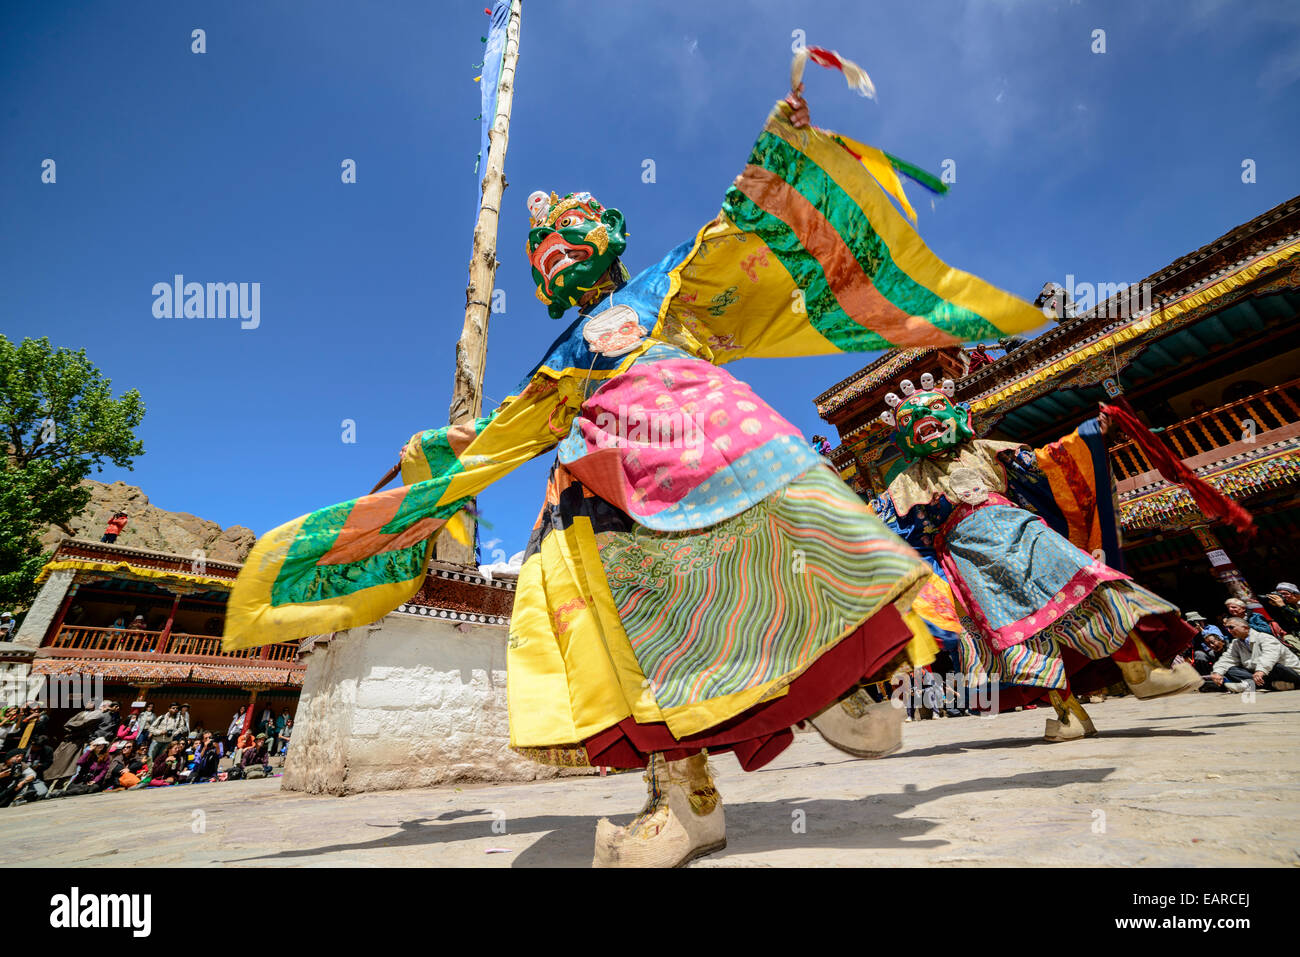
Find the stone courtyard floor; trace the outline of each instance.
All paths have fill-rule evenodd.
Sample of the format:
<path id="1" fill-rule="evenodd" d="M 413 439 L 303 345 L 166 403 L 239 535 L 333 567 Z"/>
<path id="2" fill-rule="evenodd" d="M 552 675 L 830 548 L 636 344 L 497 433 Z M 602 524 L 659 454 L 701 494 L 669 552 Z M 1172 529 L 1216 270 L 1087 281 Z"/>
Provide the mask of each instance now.
<path id="1" fill-rule="evenodd" d="M 729 754 L 715 759 L 728 822 L 728 848 L 691 866 L 927 866 L 931 865 L 1216 866 L 1300 865 L 1300 691 L 1254 695 L 1194 694 L 1144 704 L 1126 696 L 1089 707 L 1101 736 L 1079 742 L 1048 744 L 1040 740 L 1048 708 L 984 719 L 970 717 L 909 723 L 903 752 L 876 762 L 852 760 L 808 733 L 762 771 L 745 775 Z M 450 866 L 463 867 L 588 866 L 598 817 L 626 823 L 645 797 L 640 774 L 624 774 L 522 784 L 382 792 L 340 798 L 284 793 L 275 779 L 84 796 L 0 810 L 0 866 Z"/>

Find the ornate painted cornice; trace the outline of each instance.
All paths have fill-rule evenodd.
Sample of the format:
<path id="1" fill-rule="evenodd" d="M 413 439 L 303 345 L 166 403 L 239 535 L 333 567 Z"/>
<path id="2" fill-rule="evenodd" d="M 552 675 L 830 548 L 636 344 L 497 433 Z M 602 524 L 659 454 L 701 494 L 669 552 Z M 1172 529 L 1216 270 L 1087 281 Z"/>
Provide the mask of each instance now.
<path id="1" fill-rule="evenodd" d="M 1240 501 L 1253 496 L 1300 483 L 1300 438 L 1288 440 L 1238 455 L 1196 470 L 1197 475 L 1228 497 Z M 1121 525 L 1127 531 L 1151 529 L 1176 530 L 1205 520 L 1199 508 L 1184 487 L 1161 482 L 1119 496 Z"/>

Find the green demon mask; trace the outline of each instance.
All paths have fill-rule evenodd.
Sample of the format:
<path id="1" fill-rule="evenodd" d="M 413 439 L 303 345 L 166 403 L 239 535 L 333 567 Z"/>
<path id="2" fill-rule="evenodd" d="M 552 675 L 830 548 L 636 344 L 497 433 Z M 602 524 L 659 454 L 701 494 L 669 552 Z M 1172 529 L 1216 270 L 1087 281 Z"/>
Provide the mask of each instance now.
<path id="1" fill-rule="evenodd" d="M 893 414 L 897 429 L 898 443 L 905 456 L 912 461 L 947 451 L 972 438 L 974 434 L 969 423 L 969 413 L 965 408 L 956 407 L 944 393 L 936 391 L 916 391 L 896 407 Z"/>
<path id="2" fill-rule="evenodd" d="M 625 220 L 620 210 L 603 208 L 588 192 L 571 193 L 560 199 L 552 192 L 549 197 L 539 191 L 530 196 L 528 202 L 532 225 L 529 232 L 527 249 L 538 298 L 547 305 L 551 318 L 559 318 L 569 307 L 589 302 L 602 279 L 626 248 Z"/>

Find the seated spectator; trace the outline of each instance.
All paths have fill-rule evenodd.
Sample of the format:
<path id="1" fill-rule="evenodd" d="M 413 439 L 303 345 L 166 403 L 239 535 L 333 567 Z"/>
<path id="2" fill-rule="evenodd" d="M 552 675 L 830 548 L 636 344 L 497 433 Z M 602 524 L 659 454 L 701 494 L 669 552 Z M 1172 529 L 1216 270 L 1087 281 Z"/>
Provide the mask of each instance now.
<path id="1" fill-rule="evenodd" d="M 118 742 L 129 740 L 134 744 L 139 734 L 140 709 L 133 709 L 125 721 L 120 724 L 115 735 Z"/>
<path id="2" fill-rule="evenodd" d="M 1209 679 L 1218 689 L 1239 693 L 1256 688 L 1268 688 L 1278 691 L 1294 690 L 1300 683 L 1300 658 L 1271 634 L 1251 628 L 1246 619 L 1235 617 L 1226 620 L 1225 624 L 1234 639 L 1212 668 Z"/>
<path id="3" fill-rule="evenodd" d="M 1207 634 L 1198 640 L 1193 663 L 1197 671 L 1204 676 L 1208 676 L 1228 645 L 1221 636 L 1216 634 Z"/>
<path id="4" fill-rule="evenodd" d="M 16 626 L 16 622 L 11 612 L 6 611 L 0 614 L 0 641 L 10 641 Z"/>
<path id="5" fill-rule="evenodd" d="M 1235 597 L 1227 599 L 1224 603 L 1227 610 L 1227 616 L 1245 619 L 1251 629 L 1271 635 L 1273 634 L 1272 628 L 1268 620 L 1257 611 L 1249 611 L 1245 601 Z"/>
<path id="6" fill-rule="evenodd" d="M 184 768 L 184 759 L 183 755 L 185 744 L 180 740 L 174 740 L 169 745 L 166 753 L 159 756 L 152 765 L 148 786 L 152 787 L 165 786 L 176 784 L 180 779 L 180 773 Z"/>
<path id="7" fill-rule="evenodd" d="M 1300 636 L 1300 588 L 1290 582 L 1280 582 L 1272 593 L 1263 597 L 1269 608 L 1269 612 L 1287 634 Z"/>
<path id="8" fill-rule="evenodd" d="M 43 734 L 34 735 L 24 754 L 24 761 L 37 772 L 38 779 L 42 780 L 47 769 L 52 765 L 54 752 L 50 738 Z"/>
<path id="9" fill-rule="evenodd" d="M 267 737 L 264 733 L 260 733 L 256 736 L 253 746 L 246 748 L 241 756 L 241 765 L 245 768 L 256 765 L 262 765 L 269 772 L 269 765 L 267 765 Z"/>
<path id="10" fill-rule="evenodd" d="M 146 767 L 146 762 L 139 754 L 135 742 L 128 740 L 119 747 L 112 755 L 112 762 L 106 776 L 107 784 L 105 790 L 115 790 L 132 787 L 140 782 Z"/>
<path id="11" fill-rule="evenodd" d="M 1199 632 L 1189 652 L 1184 652 L 1183 657 L 1194 665 L 1202 675 L 1207 675 L 1227 644 L 1227 640 L 1220 628 L 1210 622 L 1198 612 L 1192 611 L 1184 614 L 1183 618 Z"/>
<path id="12" fill-rule="evenodd" d="M 72 796 L 101 791 L 107 784 L 107 777 L 112 761 L 109 751 L 109 743 L 106 738 L 100 737 L 93 740 L 90 748 L 77 762 L 77 772 L 72 781 L 63 791 L 63 795 Z"/>
<path id="13" fill-rule="evenodd" d="M 18 746 L 25 747 L 37 736 L 47 735 L 49 718 L 41 703 L 37 701 L 31 701 L 27 706 L 24 714 L 19 717 L 22 728 Z"/>
<path id="14" fill-rule="evenodd" d="M 1202 637 L 1208 634 L 1214 635 L 1222 639 L 1226 640 L 1223 632 L 1218 626 L 1210 622 L 1202 615 L 1196 611 L 1190 611 L 1183 615 L 1185 621 L 1194 626 Z"/>
<path id="15" fill-rule="evenodd" d="M 14 748 L 6 752 L 0 763 L 0 808 L 7 807 L 15 800 L 21 790 L 35 778 L 35 773 L 24 762 L 22 749 Z"/>
<path id="16" fill-rule="evenodd" d="M 217 743 L 210 732 L 205 732 L 199 744 L 195 749 L 193 766 L 188 777 L 188 783 L 200 783 L 215 779 L 218 772 L 218 765 L 220 758 L 220 750 Z"/>

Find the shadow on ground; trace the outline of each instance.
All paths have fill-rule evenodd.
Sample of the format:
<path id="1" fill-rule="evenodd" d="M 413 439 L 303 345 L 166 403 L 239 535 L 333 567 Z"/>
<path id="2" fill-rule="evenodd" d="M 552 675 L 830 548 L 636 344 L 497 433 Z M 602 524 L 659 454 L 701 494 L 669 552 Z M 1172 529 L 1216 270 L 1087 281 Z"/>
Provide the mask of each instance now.
<path id="1" fill-rule="evenodd" d="M 939 822 L 903 816 L 927 803 L 950 797 L 987 791 L 1022 789 L 1051 789 L 1077 784 L 1096 784 L 1107 778 L 1115 768 L 1083 768 L 1025 773 L 955 782 L 924 789 L 908 785 L 903 792 L 844 800 L 793 798 L 726 805 L 728 836 L 732 851 L 745 854 L 787 849 L 817 847 L 870 850 L 943 847 L 949 842 L 935 839 L 917 840 L 937 826 Z M 397 830 L 372 840 L 297 849 L 239 859 L 228 859 L 223 863 L 291 864 L 328 854 L 440 845 L 485 838 L 492 810 L 452 810 L 433 818 L 419 818 L 392 825 L 370 825 Z M 586 867 L 590 865 L 597 817 L 581 815 L 546 815 L 508 820 L 508 834 L 543 834 L 513 859 L 513 867 Z M 621 824 L 633 819 L 631 812 L 614 820 Z M 800 819 L 805 830 L 797 832 L 792 823 Z"/>
<path id="2" fill-rule="evenodd" d="M 898 756 L 910 758 L 926 758 L 972 751 L 1020 749 L 1031 747 L 1049 747 L 1070 746 L 1070 741 L 1051 745 L 1040 736 L 1019 736 L 1014 738 L 1002 738 L 972 742 L 957 741 L 915 750 L 905 748 Z M 1202 737 L 1210 735 L 1211 731 L 1173 730 L 1138 727 L 1140 728 L 1100 729 L 1097 738 L 1088 740 L 1108 740 L 1130 738 L 1159 738 Z"/>

